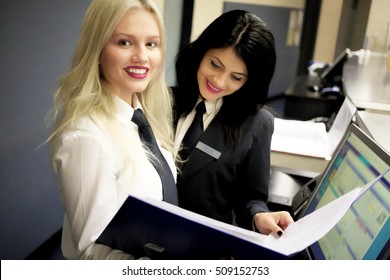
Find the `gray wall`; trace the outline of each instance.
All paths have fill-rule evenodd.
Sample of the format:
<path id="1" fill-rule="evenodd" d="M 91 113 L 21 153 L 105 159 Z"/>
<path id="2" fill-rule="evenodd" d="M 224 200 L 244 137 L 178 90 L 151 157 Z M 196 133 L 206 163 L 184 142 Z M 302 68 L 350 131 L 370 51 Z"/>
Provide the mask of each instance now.
<path id="1" fill-rule="evenodd" d="M 165 0 L 165 5 L 164 20 L 166 29 L 167 45 L 166 77 L 167 85 L 170 86 L 174 86 L 176 82 L 174 64 L 175 57 L 179 49 L 181 34 L 182 15 L 183 5 L 183 0 Z"/>
<path id="2" fill-rule="evenodd" d="M 52 98 L 58 79 L 68 68 L 82 17 L 90 1 L 86 0 L 0 0 L 0 62 L 0 150 L 0 259 L 22 259 L 61 227 L 63 214 L 57 187 L 48 162 L 46 146 L 38 148 L 50 131 L 45 127 L 44 119 L 52 104 Z"/>
<path id="3" fill-rule="evenodd" d="M 48 135 L 50 130 L 45 126 L 44 118 L 52 105 L 52 97 L 60 76 L 68 69 L 75 44 L 77 39 L 82 18 L 91 0 L 0 0 L 0 137 L 0 259 L 22 259 L 58 230 L 62 225 L 63 212 L 57 186 L 49 165 L 46 146 L 38 148 Z M 166 0 L 166 19 L 168 43 L 168 57 L 167 70 L 168 84 L 172 84 L 174 80 L 173 58 L 176 53 L 179 42 L 182 0 Z"/>

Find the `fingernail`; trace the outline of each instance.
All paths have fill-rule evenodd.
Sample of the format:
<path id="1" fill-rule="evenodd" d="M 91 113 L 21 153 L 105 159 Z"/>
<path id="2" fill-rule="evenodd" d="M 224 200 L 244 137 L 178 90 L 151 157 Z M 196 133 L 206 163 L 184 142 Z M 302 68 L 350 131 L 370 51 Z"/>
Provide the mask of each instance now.
<path id="1" fill-rule="evenodd" d="M 277 232 L 278 236 L 280 236 L 284 233 L 281 231 L 279 231 Z"/>

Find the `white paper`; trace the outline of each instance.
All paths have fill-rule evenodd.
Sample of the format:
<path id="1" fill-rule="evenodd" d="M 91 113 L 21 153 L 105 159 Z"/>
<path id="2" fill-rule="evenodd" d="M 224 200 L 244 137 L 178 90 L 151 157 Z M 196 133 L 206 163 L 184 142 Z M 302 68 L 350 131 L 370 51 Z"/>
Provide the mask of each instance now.
<path id="1" fill-rule="evenodd" d="M 144 199 L 144 201 L 155 206 L 199 223 L 204 224 L 212 228 L 253 243 L 288 256 L 299 252 L 308 247 L 321 238 L 333 228 L 341 219 L 350 207 L 352 203 L 356 200 L 386 174 L 388 170 L 372 181 L 363 186 L 356 188 L 297 221 L 288 227 L 284 232 L 283 237 L 276 237 L 273 235 L 264 235 L 206 217 L 162 201 L 158 201 L 150 199 Z"/>
<path id="2" fill-rule="evenodd" d="M 356 108 L 348 97 L 346 97 L 328 133 L 324 123 L 318 123 L 310 121 L 304 121 L 275 118 L 274 125 L 274 131 L 271 144 L 271 150 L 274 151 L 289 153 L 322 158 L 329 160 L 330 159 L 345 133 L 351 121 L 353 116 L 356 112 Z"/>
<path id="3" fill-rule="evenodd" d="M 325 158 L 326 154 L 326 141 L 327 133 L 325 124 L 321 122 L 300 121 L 296 120 L 290 120 L 275 118 L 274 121 L 274 132 L 271 143 L 271 150 L 276 151 L 322 158 Z"/>
<path id="4" fill-rule="evenodd" d="M 347 211 L 353 202 L 358 196 L 362 188 L 358 188 L 333 201 L 314 212 L 304 217 L 288 227 L 281 238 L 277 239 L 273 237 L 269 244 L 272 249 L 283 254 L 290 254 L 304 250 L 306 248 L 321 238 L 337 224 Z"/>
<path id="5" fill-rule="evenodd" d="M 317 210 L 295 222 L 286 229 L 283 236 L 279 238 L 270 235 L 263 246 L 284 254 L 289 255 L 303 250 L 311 245 L 320 239 L 332 229 L 343 217 L 353 203 L 355 201 L 368 190 L 388 172 L 387 170 L 372 181 L 349 192 L 327 204 Z"/>

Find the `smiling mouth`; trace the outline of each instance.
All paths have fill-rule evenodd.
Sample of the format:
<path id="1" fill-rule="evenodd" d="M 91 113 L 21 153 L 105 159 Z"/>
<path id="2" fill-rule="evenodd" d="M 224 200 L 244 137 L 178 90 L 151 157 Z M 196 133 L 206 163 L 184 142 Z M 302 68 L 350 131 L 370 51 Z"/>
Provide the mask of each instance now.
<path id="1" fill-rule="evenodd" d="M 144 68 L 129 68 L 125 69 L 126 73 L 130 76 L 137 79 L 142 79 L 146 77 L 148 72 L 148 69 Z"/>
<path id="2" fill-rule="evenodd" d="M 132 73 L 139 75 L 145 74 L 147 72 L 146 69 L 137 69 L 131 68 L 127 70 L 127 72 Z"/>
<path id="3" fill-rule="evenodd" d="M 223 90 L 214 86 L 207 80 L 206 81 L 206 86 L 209 91 L 214 94 L 217 94 L 221 92 Z"/>

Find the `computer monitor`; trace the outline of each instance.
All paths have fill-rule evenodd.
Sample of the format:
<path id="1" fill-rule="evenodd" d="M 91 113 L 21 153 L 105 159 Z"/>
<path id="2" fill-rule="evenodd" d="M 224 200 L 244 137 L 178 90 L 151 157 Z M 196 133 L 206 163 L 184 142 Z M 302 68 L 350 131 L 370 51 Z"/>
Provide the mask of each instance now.
<path id="1" fill-rule="evenodd" d="M 330 86 L 337 86 L 341 87 L 342 79 L 343 67 L 345 62 L 347 61 L 351 54 L 350 48 L 346 48 L 342 53 L 338 55 L 338 56 L 331 65 L 324 70 L 320 75 L 321 81 L 323 83 L 323 87 Z"/>
<path id="2" fill-rule="evenodd" d="M 353 203 L 351 207 L 336 226 L 322 238 L 302 252 L 310 259 L 388 259 L 390 254 L 390 221 L 389 217 L 390 209 L 390 171 L 381 179 L 366 193 Z M 371 181 L 390 168 L 390 155 L 358 127 L 354 124 L 351 124 L 314 190 L 307 204 L 301 213 L 300 218 L 312 212 L 338 197 L 357 187 L 362 186 Z"/>

